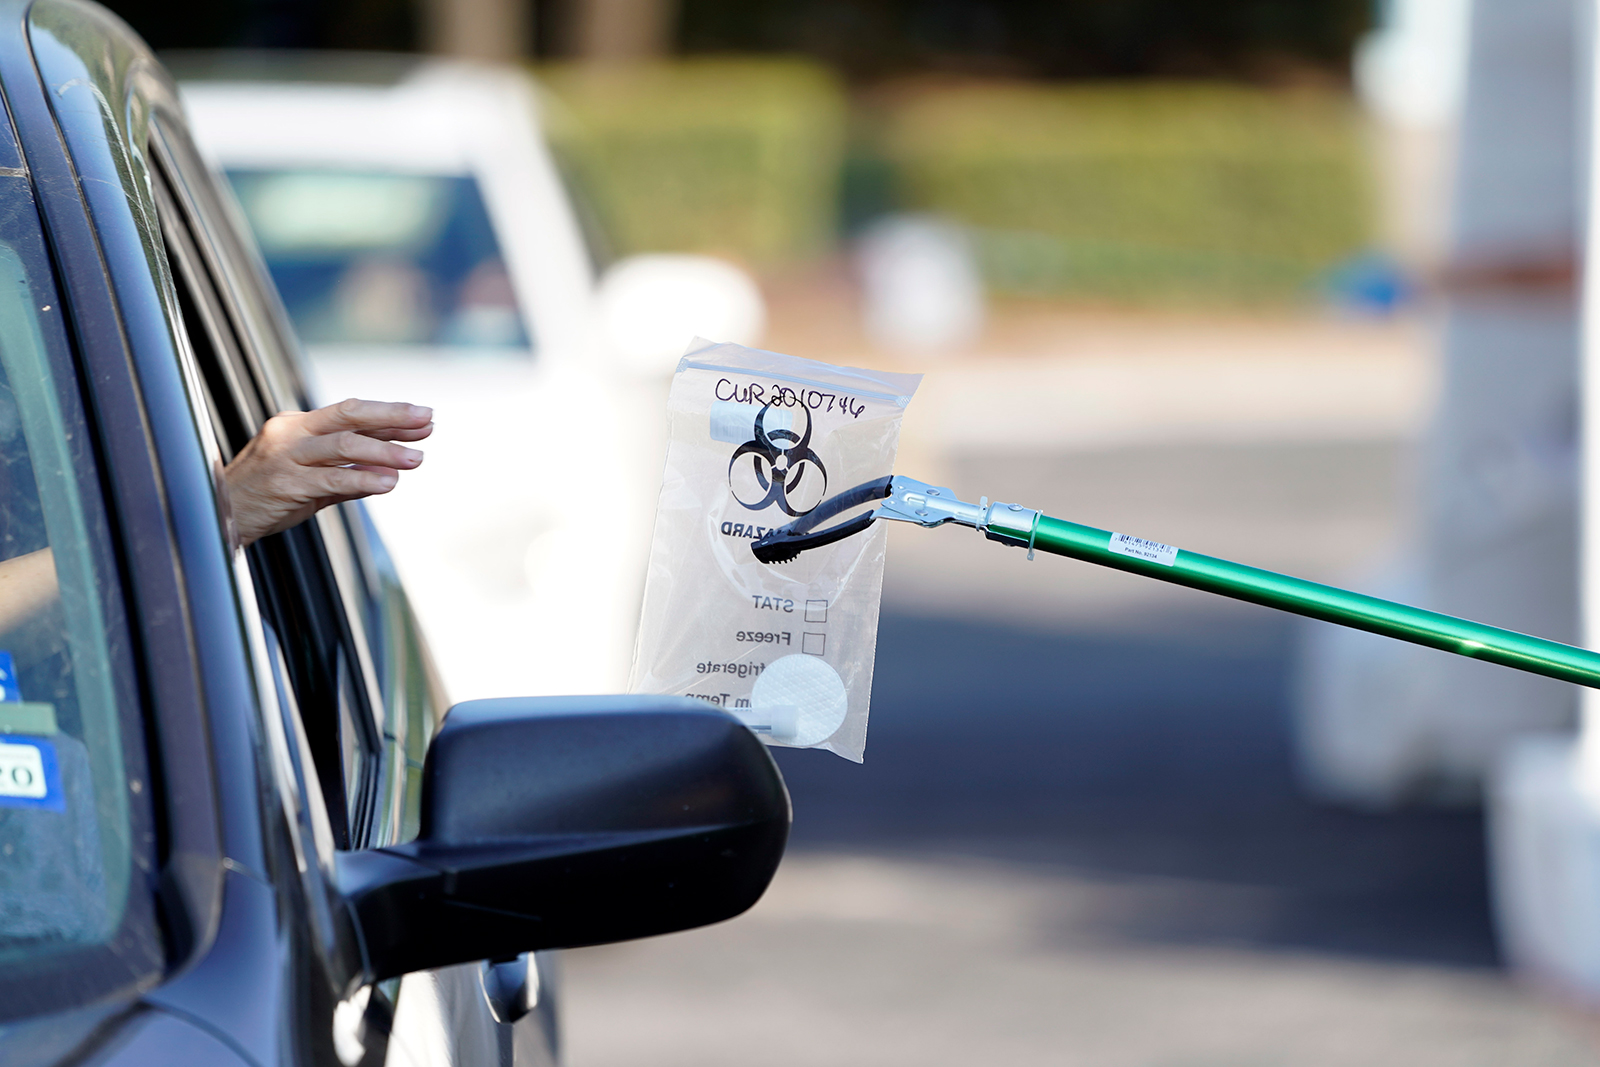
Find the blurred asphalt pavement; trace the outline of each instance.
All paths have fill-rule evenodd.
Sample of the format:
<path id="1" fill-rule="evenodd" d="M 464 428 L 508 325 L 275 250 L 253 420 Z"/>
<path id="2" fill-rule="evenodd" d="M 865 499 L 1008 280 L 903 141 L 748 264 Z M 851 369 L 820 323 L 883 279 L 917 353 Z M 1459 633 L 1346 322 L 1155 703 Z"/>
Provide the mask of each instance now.
<path id="1" fill-rule="evenodd" d="M 748 915 L 705 931 L 566 954 L 570 1067 L 1048 1064 L 1123 1067 L 1210 1065 L 1574 1065 L 1600 1062 L 1594 1026 L 1509 980 L 1499 968 L 1489 917 L 1480 816 L 1473 812 L 1352 813 L 1306 802 L 1293 785 L 1288 714 L 1297 621 L 1277 614 L 1050 557 L 1031 562 L 965 531 L 893 531 L 865 766 L 821 752 L 780 751 L 796 810 L 791 851 L 769 895 Z M 1350 399 L 1350 420 L 1329 416 L 1310 433 L 1292 419 L 1246 434 L 1210 433 L 1196 423 L 1182 441 L 1118 431 L 1104 448 L 1060 436 L 1041 447 L 910 423 L 900 470 L 954 486 L 963 497 L 1014 500 L 1066 517 L 1312 577 L 1338 580 L 1377 558 L 1402 530 L 1408 484 L 1405 433 L 1421 420 L 1425 393 L 1403 337 L 1387 359 L 1409 394 Z M 965 396 L 1014 372 L 1012 364 L 963 361 Z M 1326 366 L 1303 384 L 1311 406 L 1326 400 Z M 1353 364 L 1370 359 L 1372 346 L 1351 345 Z"/>

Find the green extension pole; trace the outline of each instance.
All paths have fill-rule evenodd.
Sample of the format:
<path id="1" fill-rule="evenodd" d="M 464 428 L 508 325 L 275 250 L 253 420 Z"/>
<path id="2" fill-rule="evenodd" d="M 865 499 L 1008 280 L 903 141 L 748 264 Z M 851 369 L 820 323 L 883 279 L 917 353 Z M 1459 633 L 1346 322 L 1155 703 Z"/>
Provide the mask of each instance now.
<path id="1" fill-rule="evenodd" d="M 1600 688 L 1600 653 L 1405 605 L 1192 552 L 1146 542 L 1040 514 L 1033 535 L 1032 548 L 1198 589 L 1586 686 Z M 1145 547 L 1150 555 L 1140 556 L 1113 549 L 1113 545 L 1133 543 L 1130 548 Z"/>
<path id="2" fill-rule="evenodd" d="M 1585 686 L 1600 688 L 1600 654 L 1583 649 L 1252 567 L 1154 542 L 1051 517 L 1015 504 L 972 504 L 958 500 L 950 490 L 899 476 L 864 485 L 825 502 L 802 519 L 770 532 L 752 545 L 758 559 L 776 563 L 865 529 L 875 519 L 890 519 L 930 527 L 952 522 L 975 528 L 989 539 L 1039 552 L 1055 554 L 1313 618 Z M 870 499 L 885 500 L 874 512 L 824 531 L 812 532 L 822 519 Z"/>

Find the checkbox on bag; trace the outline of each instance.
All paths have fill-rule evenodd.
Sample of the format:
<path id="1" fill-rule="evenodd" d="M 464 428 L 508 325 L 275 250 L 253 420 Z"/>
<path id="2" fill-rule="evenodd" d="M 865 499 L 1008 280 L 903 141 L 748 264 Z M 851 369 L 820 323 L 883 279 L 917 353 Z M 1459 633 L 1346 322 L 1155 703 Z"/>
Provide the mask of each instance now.
<path id="1" fill-rule="evenodd" d="M 819 633 L 802 633 L 802 653 L 818 656 L 824 655 L 825 649 L 826 635 Z"/>
<path id="2" fill-rule="evenodd" d="M 805 622 L 810 623 L 827 623 L 828 600 L 807 600 L 805 608 Z"/>

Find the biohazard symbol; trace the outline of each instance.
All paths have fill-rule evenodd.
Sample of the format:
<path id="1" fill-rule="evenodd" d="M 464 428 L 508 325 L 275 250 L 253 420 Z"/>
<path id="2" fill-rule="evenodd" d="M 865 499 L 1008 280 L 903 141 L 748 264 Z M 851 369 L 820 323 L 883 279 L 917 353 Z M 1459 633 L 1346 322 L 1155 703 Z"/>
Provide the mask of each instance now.
<path id="1" fill-rule="evenodd" d="M 806 412 L 805 434 L 800 435 L 789 429 L 766 430 L 764 425 L 771 404 L 762 407 L 754 422 L 754 439 L 739 446 L 732 455 L 729 466 L 730 491 L 739 504 L 752 511 L 760 511 L 774 503 L 790 517 L 799 517 L 814 509 L 826 495 L 827 474 L 821 459 L 809 445 L 813 427 L 810 412 L 801 404 L 793 410 Z M 742 497 L 735 481 L 736 469 L 742 464 L 752 471 L 756 482 L 764 494 L 759 500 L 748 500 Z M 791 497 L 815 500 L 809 506 L 797 509 L 791 504 Z"/>

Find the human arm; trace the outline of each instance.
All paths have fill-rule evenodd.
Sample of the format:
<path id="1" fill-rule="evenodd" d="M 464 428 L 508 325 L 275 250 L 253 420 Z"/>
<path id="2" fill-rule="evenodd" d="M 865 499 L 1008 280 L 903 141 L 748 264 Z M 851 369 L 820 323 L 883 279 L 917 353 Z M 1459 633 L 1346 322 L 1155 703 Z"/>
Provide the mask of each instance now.
<path id="1" fill-rule="evenodd" d="M 400 471 L 418 467 L 423 453 L 396 443 L 421 441 L 432 433 L 432 409 L 413 405 L 351 399 L 310 412 L 286 412 L 272 417 L 227 467 L 223 473 L 241 546 L 297 524 L 327 505 L 389 492 L 397 482 Z M 8 632 L 34 618 L 59 599 L 52 549 L 48 547 L 0 562 L 0 633 Z"/>
<path id="2" fill-rule="evenodd" d="M 390 492 L 396 484 L 401 471 L 419 467 L 424 454 L 399 443 L 424 440 L 433 430 L 431 407 L 351 399 L 309 412 L 286 412 L 273 416 L 229 464 L 224 473 L 241 545 L 247 545 L 262 537 L 292 527 L 328 505 Z"/>
<path id="3" fill-rule="evenodd" d="M 8 630 L 37 615 L 57 599 L 57 582 L 52 550 L 47 547 L 0 562 L 0 632 Z"/>

